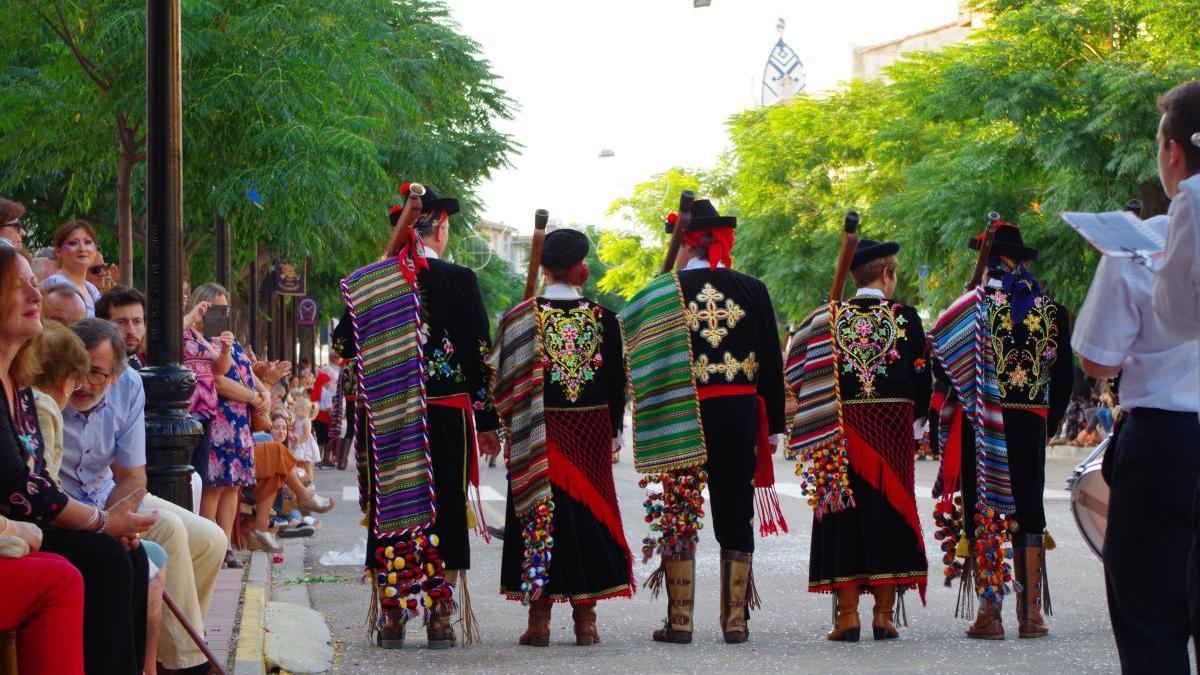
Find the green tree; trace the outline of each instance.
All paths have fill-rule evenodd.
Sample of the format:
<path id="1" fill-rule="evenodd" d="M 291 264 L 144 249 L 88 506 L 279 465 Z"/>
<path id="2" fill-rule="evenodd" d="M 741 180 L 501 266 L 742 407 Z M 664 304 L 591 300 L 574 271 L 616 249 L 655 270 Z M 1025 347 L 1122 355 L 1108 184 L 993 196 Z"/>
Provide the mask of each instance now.
<path id="1" fill-rule="evenodd" d="M 334 308 L 340 276 L 375 257 L 389 234 L 385 213 L 401 180 L 421 180 L 464 199 L 464 219 L 475 216 L 471 188 L 504 162 L 514 143 L 492 125 L 511 108 L 475 43 L 458 32 L 444 3 L 434 0 L 376 0 L 330 5 L 272 0 L 184 0 L 182 17 L 184 109 L 184 230 L 195 283 L 211 279 L 210 225 L 218 214 L 230 223 L 234 237 L 234 264 L 239 270 L 250 262 L 257 242 L 282 259 L 310 259 L 310 282 Z M 43 226 L 77 215 L 130 233 L 123 241 L 144 237 L 144 167 L 140 166 L 144 106 L 144 3 L 139 0 L 21 0 L 0 6 L 0 18 L 17 38 L 0 48 L 0 189 L 29 201 Z"/>
<path id="2" fill-rule="evenodd" d="M 822 98 L 802 97 L 790 103 L 735 115 L 729 122 L 734 148 L 729 159 L 732 204 L 740 216 L 738 249 L 743 267 L 766 278 L 782 314 L 793 321 L 823 298 L 832 274 L 842 213 L 854 207 L 863 213 L 862 236 L 900 240 L 906 285 L 899 296 L 935 311 L 961 290 L 975 257 L 965 242 L 982 229 L 989 210 L 1021 226 L 1024 236 L 1044 253 L 1035 269 L 1056 296 L 1074 308 L 1081 303 L 1097 256 L 1056 217 L 1061 210 L 1109 210 L 1139 196 L 1152 214 L 1166 208 L 1154 164 L 1155 97 L 1175 84 L 1196 77 L 1200 40 L 1186 18 L 1200 12 L 1200 2 L 1156 0 L 999 0 L 978 5 L 993 15 L 967 42 L 902 60 L 887 70 L 888 80 L 850 83 Z M 922 263 L 930 268 L 928 279 L 917 285 L 915 272 Z"/>
<path id="3" fill-rule="evenodd" d="M 632 195 L 614 200 L 607 213 L 623 218 L 629 225 L 629 229 L 603 232 L 598 241 L 598 258 L 606 267 L 605 273 L 598 283 L 598 289 L 628 298 L 644 286 L 659 270 L 668 240 L 663 226 L 667 214 L 677 210 L 680 193 L 685 190 L 699 191 L 701 180 L 699 174 L 679 168 L 673 168 L 635 186 Z"/>

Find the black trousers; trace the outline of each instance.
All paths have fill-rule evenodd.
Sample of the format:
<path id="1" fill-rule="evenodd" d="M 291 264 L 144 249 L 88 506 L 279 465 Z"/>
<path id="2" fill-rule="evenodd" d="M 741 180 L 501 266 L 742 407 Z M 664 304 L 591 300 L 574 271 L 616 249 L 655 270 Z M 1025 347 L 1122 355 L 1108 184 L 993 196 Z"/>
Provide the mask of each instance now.
<path id="1" fill-rule="evenodd" d="M 63 556 L 81 572 L 84 582 L 84 654 L 85 672 L 89 675 L 129 675 L 142 672 L 146 640 L 145 634 L 148 576 L 148 563 L 144 550 L 139 548 L 129 553 L 114 539 L 106 535 L 45 528 L 41 550 Z"/>
<path id="2" fill-rule="evenodd" d="M 1123 673 L 1186 673 L 1190 670 L 1187 642 L 1191 634 L 1186 590 L 1189 558 L 1194 532 L 1194 498 L 1200 473 L 1200 424 L 1195 413 L 1172 412 L 1150 409 L 1133 409 L 1122 423 L 1114 449 L 1107 531 L 1103 549 L 1107 599 Z"/>
<path id="3" fill-rule="evenodd" d="M 1002 411 L 1009 464 L 1010 479 L 1015 505 L 1013 517 L 1022 533 L 1042 533 L 1047 527 L 1044 507 L 1045 461 L 1047 435 L 1046 422 L 1039 414 L 1027 410 L 1006 408 Z M 962 457 L 961 486 L 965 511 L 964 527 L 973 539 L 977 478 L 976 474 L 975 437 L 973 427 L 964 420 L 961 437 Z"/>
<path id="4" fill-rule="evenodd" d="M 755 544 L 753 523 L 754 515 L 754 491 L 755 455 L 759 412 L 757 399 L 753 396 L 731 396 L 705 400 L 700 403 L 707 453 L 708 482 L 710 499 L 708 511 L 712 516 L 715 537 L 722 549 L 753 553 Z"/>

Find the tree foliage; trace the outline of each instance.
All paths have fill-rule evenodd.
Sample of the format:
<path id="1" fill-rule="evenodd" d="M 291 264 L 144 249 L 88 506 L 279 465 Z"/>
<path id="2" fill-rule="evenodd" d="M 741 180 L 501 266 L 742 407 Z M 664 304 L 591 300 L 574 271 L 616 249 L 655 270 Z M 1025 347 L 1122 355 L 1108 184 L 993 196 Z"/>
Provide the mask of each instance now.
<path id="1" fill-rule="evenodd" d="M 734 115 L 729 125 L 734 147 L 725 164 L 729 167 L 730 205 L 740 218 L 736 254 L 741 266 L 767 280 L 782 316 L 794 321 L 822 300 L 832 275 L 842 216 L 851 207 L 863 213 L 861 236 L 901 242 L 902 298 L 935 311 L 960 291 L 975 257 L 965 242 L 982 229 L 990 210 L 1021 226 L 1025 239 L 1043 251 L 1036 270 L 1050 291 L 1073 308 L 1082 303 L 1097 256 L 1056 217 L 1061 210 L 1112 210 L 1139 196 L 1152 213 L 1166 209 L 1154 162 L 1157 95 L 1199 73 L 1200 37 L 1186 19 L 1200 13 L 1197 0 L 999 0 L 980 4 L 992 17 L 970 40 L 935 53 L 916 54 L 888 68 L 886 80 L 852 82 L 823 97 L 801 97 L 789 103 Z M 918 282 L 917 271 L 924 264 L 929 277 Z"/>
<path id="2" fill-rule="evenodd" d="M 698 191 L 701 180 L 699 174 L 679 168 L 673 168 L 635 186 L 632 195 L 616 199 L 609 208 L 609 216 L 620 216 L 630 225 L 629 229 L 604 231 L 600 236 L 598 246 L 598 257 L 606 267 L 603 277 L 598 283 L 599 290 L 620 295 L 627 299 L 635 293 L 658 272 L 668 240 L 663 226 L 668 213 L 677 210 L 680 193 L 685 190 Z"/>
<path id="3" fill-rule="evenodd" d="M 299 3 L 282 0 L 182 0 L 182 28 L 185 232 L 195 284 L 212 279 L 210 234 L 214 215 L 219 214 L 233 227 L 235 270 L 246 267 L 258 243 L 280 258 L 310 260 L 310 285 L 333 301 L 340 276 L 374 258 L 389 234 L 386 213 L 401 180 L 420 180 L 463 199 L 465 219 L 477 211 L 470 189 L 504 162 L 514 143 L 492 125 L 509 114 L 512 104 L 497 87 L 477 44 L 460 33 L 439 0 L 364 0 L 352 3 Z M 13 0 L 0 7 L 0 16 L 11 37 L 0 50 L 0 190 L 30 203 L 42 242 L 55 223 L 82 215 L 104 226 L 117 222 L 119 140 L 123 123 L 134 133 L 134 150 L 140 152 L 145 106 L 145 3 L 141 0 Z M 136 227 L 144 227 L 144 168 L 136 151 L 130 194 Z"/>

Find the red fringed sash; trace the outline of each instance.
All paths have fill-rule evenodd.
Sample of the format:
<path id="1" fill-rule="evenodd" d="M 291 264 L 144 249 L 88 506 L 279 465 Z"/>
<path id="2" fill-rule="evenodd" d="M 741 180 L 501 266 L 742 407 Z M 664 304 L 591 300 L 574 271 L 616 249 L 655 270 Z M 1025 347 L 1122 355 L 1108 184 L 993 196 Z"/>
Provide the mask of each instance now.
<path id="1" fill-rule="evenodd" d="M 756 512 L 759 522 L 760 537 L 788 532 L 788 526 L 782 512 L 777 493 L 774 487 L 775 481 L 773 465 L 773 448 L 770 442 L 769 426 L 765 400 L 759 396 L 755 387 L 751 385 L 715 384 L 698 388 L 698 398 L 702 401 L 714 398 L 736 396 L 754 396 L 758 404 L 758 423 L 756 449 L 756 463 L 754 479 Z"/>

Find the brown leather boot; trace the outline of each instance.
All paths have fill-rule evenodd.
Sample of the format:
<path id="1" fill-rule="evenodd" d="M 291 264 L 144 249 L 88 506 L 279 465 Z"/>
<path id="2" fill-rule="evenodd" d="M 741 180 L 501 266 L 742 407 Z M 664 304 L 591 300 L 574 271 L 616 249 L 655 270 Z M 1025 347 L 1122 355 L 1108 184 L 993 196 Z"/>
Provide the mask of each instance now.
<path id="1" fill-rule="evenodd" d="M 720 588 L 721 600 L 720 623 L 725 643 L 731 644 L 742 643 L 748 640 L 749 633 L 747 621 L 748 611 L 749 580 L 753 555 L 731 550 L 722 550 L 720 565 Z"/>
<path id="2" fill-rule="evenodd" d="M 553 602 L 548 600 L 535 600 L 530 602 L 528 613 L 528 626 L 526 631 L 518 639 L 519 645 L 543 647 L 549 646 L 550 629 L 549 624 Z"/>
<path id="3" fill-rule="evenodd" d="M 899 633 L 893 622 L 893 617 L 896 598 L 896 588 L 893 584 L 884 586 L 872 586 L 871 590 L 874 600 L 872 628 L 874 640 L 882 640 L 899 638 Z"/>
<path id="4" fill-rule="evenodd" d="M 572 614 L 577 646 L 590 646 L 601 641 L 596 624 L 595 600 L 586 602 L 572 603 Z"/>
<path id="5" fill-rule="evenodd" d="M 1002 601 L 998 599 L 993 600 L 979 596 L 979 609 L 975 621 L 965 634 L 971 639 L 1000 640 L 1005 639 L 1004 631 L 1001 618 Z"/>
<path id="6" fill-rule="evenodd" d="M 861 627 L 858 611 L 860 588 L 855 586 L 850 588 L 839 588 L 835 590 L 836 604 L 836 620 L 834 629 L 827 634 L 827 639 L 833 641 L 859 642 Z"/>
<path id="7" fill-rule="evenodd" d="M 668 615 L 663 627 L 651 634 L 654 641 L 682 644 L 690 644 L 692 640 L 693 624 L 695 566 L 694 551 L 690 549 L 684 552 L 664 554 L 663 561 L 668 599 Z"/>
<path id="8" fill-rule="evenodd" d="M 376 644 L 383 649 L 401 649 L 404 643 L 407 619 L 402 616 L 398 611 L 383 609 L 380 614 L 379 620 L 376 626 Z"/>
<path id="9" fill-rule="evenodd" d="M 1021 533 L 1014 538 L 1014 565 L 1018 590 L 1016 598 L 1016 611 L 1020 638 L 1038 638 L 1047 636 L 1050 630 L 1042 615 L 1043 570 L 1045 550 L 1042 533 L 1028 534 Z"/>

